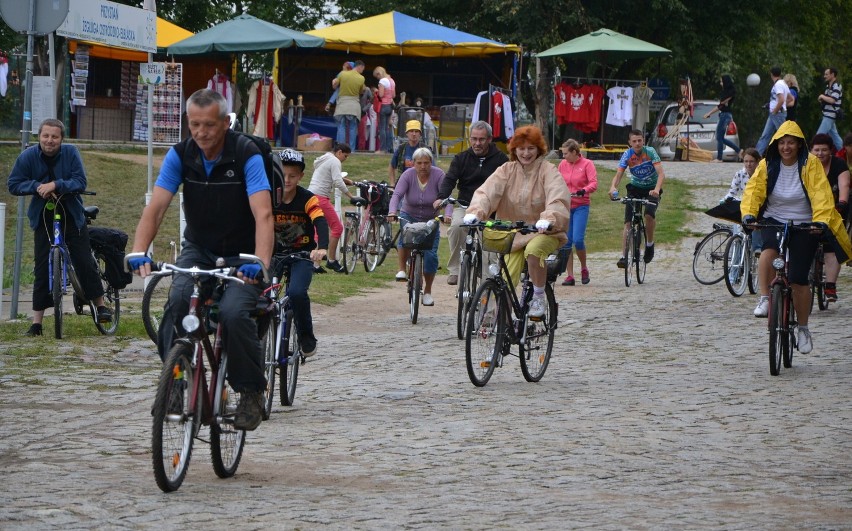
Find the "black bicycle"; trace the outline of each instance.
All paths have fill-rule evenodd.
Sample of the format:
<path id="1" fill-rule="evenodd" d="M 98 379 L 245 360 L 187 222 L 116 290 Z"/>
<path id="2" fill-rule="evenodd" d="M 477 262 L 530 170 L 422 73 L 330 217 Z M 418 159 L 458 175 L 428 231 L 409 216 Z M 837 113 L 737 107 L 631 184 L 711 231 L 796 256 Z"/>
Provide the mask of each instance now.
<path id="1" fill-rule="evenodd" d="M 545 294 L 545 313 L 539 317 L 530 317 L 529 311 L 533 293 L 533 285 L 529 275 L 526 261 L 520 278 L 521 296 L 516 294 L 504 256 L 510 252 L 515 233 L 527 234 L 539 231 L 537 227 L 519 223 L 488 221 L 464 226 L 475 226 L 482 232 L 482 250 L 499 254 L 499 270 L 493 271 L 490 277 L 485 279 L 475 293 L 467 314 L 468 324 L 466 330 L 465 347 L 467 372 L 472 383 L 479 387 L 486 385 L 496 367 L 502 366 L 503 359 L 512 354 L 511 347 L 517 345 L 522 373 L 528 382 L 537 382 L 543 377 L 550 361 L 557 322 L 558 310 L 552 287 L 558 273 L 555 260 L 549 262 Z"/>
<path id="2" fill-rule="evenodd" d="M 644 253 L 646 241 L 646 231 L 644 219 L 644 207 L 657 204 L 653 201 L 643 198 L 625 197 L 617 200 L 624 204 L 631 204 L 633 213 L 624 244 L 624 257 L 626 261 L 625 270 L 625 285 L 630 288 L 632 281 L 632 274 L 631 269 L 635 270 L 635 275 L 639 284 L 644 282 L 647 264 L 644 260 Z"/>
<path id="3" fill-rule="evenodd" d="M 460 251 L 459 264 L 459 271 L 457 289 L 457 337 L 464 341 L 468 322 L 467 313 L 471 301 L 482 280 L 482 274 L 483 254 L 480 241 L 480 231 L 477 226 L 467 226 L 468 232 L 466 236 L 464 245 Z M 448 204 L 454 204 L 467 209 L 467 204 L 450 196 L 441 203 L 440 208 L 444 207 Z"/>

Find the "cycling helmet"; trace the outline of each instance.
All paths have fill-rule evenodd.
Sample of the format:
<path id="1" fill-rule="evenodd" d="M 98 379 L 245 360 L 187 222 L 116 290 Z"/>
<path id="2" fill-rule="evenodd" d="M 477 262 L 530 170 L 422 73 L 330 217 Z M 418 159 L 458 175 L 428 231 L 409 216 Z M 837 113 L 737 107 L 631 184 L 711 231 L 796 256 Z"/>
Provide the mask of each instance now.
<path id="1" fill-rule="evenodd" d="M 294 149 L 286 148 L 278 153 L 282 163 L 282 165 L 294 165 L 299 166 L 303 171 L 305 168 L 304 158 L 302 153 Z"/>

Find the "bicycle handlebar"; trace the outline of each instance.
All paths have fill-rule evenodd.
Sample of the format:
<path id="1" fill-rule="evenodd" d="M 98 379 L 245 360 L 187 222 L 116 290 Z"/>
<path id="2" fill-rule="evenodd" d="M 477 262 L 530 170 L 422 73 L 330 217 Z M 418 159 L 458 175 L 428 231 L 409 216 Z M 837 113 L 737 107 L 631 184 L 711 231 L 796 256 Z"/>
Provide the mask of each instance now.
<path id="1" fill-rule="evenodd" d="M 161 276 L 173 273 L 177 273 L 190 274 L 194 276 L 212 276 L 226 280 L 232 280 L 245 284 L 244 280 L 234 275 L 238 266 L 221 267 L 209 270 L 200 269 L 196 265 L 189 268 L 182 268 L 173 264 L 162 262 L 156 263 L 151 262 L 153 276 Z M 240 253 L 239 259 L 251 262 L 260 265 L 264 280 L 269 281 L 271 280 L 268 270 L 260 258 L 254 255 L 246 253 Z M 127 253 L 124 258 L 124 265 L 125 271 L 130 271 L 129 262 L 130 258 L 140 258 L 148 256 L 143 252 Z M 225 261 L 225 259 L 221 258 L 219 260 Z"/>
<path id="2" fill-rule="evenodd" d="M 614 198 L 610 197 L 611 201 L 616 202 L 621 202 L 622 204 L 633 203 L 642 204 L 647 206 L 650 205 L 657 205 L 657 202 L 644 198 L 627 197 L 619 198 L 618 197 Z"/>
<path id="3" fill-rule="evenodd" d="M 460 200 L 452 197 L 446 197 L 440 204 L 439 208 L 445 208 L 448 204 L 452 204 L 457 205 L 463 208 L 467 208 L 469 205 L 469 203 Z"/>
<path id="4" fill-rule="evenodd" d="M 487 220 L 469 224 L 461 223 L 462 227 L 488 228 L 492 229 L 505 231 L 516 230 L 522 234 L 529 234 L 539 232 L 539 229 L 534 224 L 530 225 L 521 220 L 512 222 L 497 220 Z M 548 229 L 548 230 L 552 230 L 552 224 Z"/>

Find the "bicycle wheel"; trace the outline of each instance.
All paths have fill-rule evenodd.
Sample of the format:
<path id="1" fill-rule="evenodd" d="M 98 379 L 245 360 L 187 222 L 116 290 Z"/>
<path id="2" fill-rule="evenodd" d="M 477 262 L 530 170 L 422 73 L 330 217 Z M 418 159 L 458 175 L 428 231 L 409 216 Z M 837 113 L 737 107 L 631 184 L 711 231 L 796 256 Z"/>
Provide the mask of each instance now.
<path id="1" fill-rule="evenodd" d="M 551 284 L 545 283 L 545 294 L 547 303 L 545 315 L 539 319 L 532 319 L 525 315 L 526 338 L 521 343 L 519 354 L 522 372 L 527 382 L 538 382 L 543 376 L 548 366 L 551 356 L 555 332 L 557 325 L 557 307 Z"/>
<path id="2" fill-rule="evenodd" d="M 341 249 L 344 271 L 348 274 L 353 274 L 358 257 L 358 245 L 357 241 L 358 237 L 357 233 L 358 217 L 347 216 L 344 229 L 342 249 Z"/>
<path id="3" fill-rule="evenodd" d="M 210 424 L 211 450 L 211 458 L 214 471 L 218 477 L 225 478 L 233 476 L 237 469 L 242 455 L 246 434 L 244 430 L 235 429 L 233 423 L 238 404 L 238 394 L 229 384 L 226 377 L 227 353 L 223 351 L 215 389 L 214 410 L 214 417 Z"/>
<path id="4" fill-rule="evenodd" d="M 625 244 L 625 259 L 626 261 L 624 275 L 625 273 L 625 279 L 624 277 L 626 287 L 630 287 L 632 282 L 633 269 L 634 237 L 633 230 L 632 227 L 628 229 Z"/>
<path id="5" fill-rule="evenodd" d="M 412 253 L 410 260 L 408 287 L 409 285 L 409 293 L 410 317 L 412 324 L 416 324 L 417 320 L 420 302 L 422 285 L 423 280 L 422 276 L 423 258 L 420 252 Z"/>
<path id="6" fill-rule="evenodd" d="M 829 303 L 825 293 L 825 271 L 822 253 L 819 253 L 819 256 L 815 258 L 815 271 L 814 278 L 817 288 L 816 293 L 819 310 L 827 310 Z"/>
<path id="7" fill-rule="evenodd" d="M 759 277 L 758 270 L 759 258 L 754 256 L 751 250 L 747 248 L 746 252 L 750 255 L 749 263 L 748 286 L 749 292 L 753 295 L 758 293 L 759 289 Z"/>
<path id="8" fill-rule="evenodd" d="M 644 260 L 644 252 L 646 248 L 646 234 L 644 225 L 639 225 L 634 227 L 635 234 L 634 241 L 634 260 L 637 280 L 639 284 L 643 283 L 645 279 L 647 264 Z"/>
<path id="9" fill-rule="evenodd" d="M 810 298 L 810 310 L 812 313 L 813 309 L 815 300 L 819 297 L 817 295 L 819 281 L 818 280 L 817 261 L 816 256 L 810 265 L 808 280 L 810 288 L 811 297 Z"/>
<path id="10" fill-rule="evenodd" d="M 472 293 L 470 290 L 472 268 L 471 270 L 472 253 L 465 253 L 462 257 L 459 269 L 457 297 L 457 335 L 458 339 L 464 339 L 466 330 L 467 320 L 466 313 Z"/>
<path id="11" fill-rule="evenodd" d="M 189 343 L 182 341 L 175 344 L 168 353 L 160 375 L 152 413 L 153 420 L 152 433 L 152 458 L 154 475 L 157 485 L 165 492 L 177 490 L 184 479 L 188 468 L 192 452 L 194 437 L 200 427 L 200 414 L 189 408 L 195 403 L 197 408 L 199 403 L 193 400 L 193 393 L 197 386 L 195 380 L 197 375 L 192 365 L 193 349 Z"/>
<path id="12" fill-rule="evenodd" d="M 725 283 L 729 292 L 735 297 L 739 297 L 745 292 L 748 282 L 748 278 L 750 270 L 750 251 L 745 248 L 745 240 L 742 234 L 737 234 L 730 237 L 726 246 L 724 255 L 723 266 Z"/>
<path id="13" fill-rule="evenodd" d="M 51 252 L 51 268 L 52 288 L 51 290 L 53 302 L 54 314 L 54 330 L 56 339 L 62 339 L 63 333 L 63 310 L 62 306 L 63 292 L 63 273 L 65 266 L 65 262 L 64 255 L 59 247 L 54 247 Z"/>
<path id="14" fill-rule="evenodd" d="M 780 283 L 772 286 L 770 296 L 770 304 L 768 324 L 769 334 L 769 367 L 771 375 L 776 376 L 779 374 L 782 357 L 782 351 L 787 347 L 788 335 L 786 328 L 784 309 L 784 286 Z"/>
<path id="15" fill-rule="evenodd" d="M 376 267 L 380 266 L 385 260 L 390 249 L 392 237 L 393 237 L 391 224 L 385 220 L 379 222 L 377 221 L 379 228 L 378 233 L 379 251 L 378 253 Z"/>
<path id="16" fill-rule="evenodd" d="M 715 230 L 703 238 L 696 246 L 693 262 L 693 272 L 694 276 L 699 283 L 706 285 L 711 285 L 721 281 L 724 277 L 724 257 L 727 241 L 733 232 L 729 229 L 723 228 Z"/>
<path id="17" fill-rule="evenodd" d="M 786 323 L 786 336 L 785 347 L 782 351 L 782 356 L 783 366 L 786 368 L 792 368 L 793 350 L 798 347 L 797 342 L 796 334 L 793 329 L 796 329 L 796 318 L 795 309 L 792 303 L 792 298 L 789 298 L 787 304 L 785 321 Z"/>
<path id="18" fill-rule="evenodd" d="M 96 327 L 102 335 L 114 335 L 117 330 L 120 320 L 121 302 L 121 294 L 119 289 L 112 286 L 107 279 L 105 273 L 107 265 L 105 258 L 102 254 L 95 254 L 98 275 L 102 283 L 104 293 L 103 298 L 104 304 L 112 313 L 112 320 L 107 323 L 103 323 L 99 322 L 96 309 L 93 303 L 92 308 L 92 317 Z"/>
<path id="19" fill-rule="evenodd" d="M 378 260 L 380 249 L 382 248 L 381 241 L 379 237 L 379 226 L 375 219 L 370 219 L 367 231 L 366 246 L 364 250 L 363 259 L 365 269 L 367 272 L 371 272 L 375 270 L 378 264 Z"/>
<path id="20" fill-rule="evenodd" d="M 268 420 L 271 414 L 272 405 L 275 387 L 277 361 L 276 357 L 277 319 L 270 315 L 266 324 L 262 340 L 265 368 L 266 386 L 263 391 L 264 395 L 264 407 L 262 416 L 263 420 Z"/>
<path id="21" fill-rule="evenodd" d="M 288 310 L 279 329 L 281 333 L 279 340 L 279 354 L 280 396 L 281 404 L 285 406 L 292 406 L 294 402 L 301 356 L 301 352 L 296 331 L 294 327 L 292 310 Z"/>
<path id="22" fill-rule="evenodd" d="M 505 320 L 500 307 L 500 290 L 496 281 L 487 278 L 476 292 L 471 302 L 470 308 L 467 314 L 468 322 L 465 343 L 466 365 L 469 378 L 474 385 L 480 387 L 486 385 L 492 375 L 495 368 L 500 362 L 499 356 L 505 340 Z"/>
<path id="23" fill-rule="evenodd" d="M 149 278 L 143 292 L 141 314 L 144 327 L 149 337 L 156 346 L 158 339 L 158 330 L 163 316 L 164 308 L 168 300 L 172 282 L 172 275 L 157 275 Z"/>

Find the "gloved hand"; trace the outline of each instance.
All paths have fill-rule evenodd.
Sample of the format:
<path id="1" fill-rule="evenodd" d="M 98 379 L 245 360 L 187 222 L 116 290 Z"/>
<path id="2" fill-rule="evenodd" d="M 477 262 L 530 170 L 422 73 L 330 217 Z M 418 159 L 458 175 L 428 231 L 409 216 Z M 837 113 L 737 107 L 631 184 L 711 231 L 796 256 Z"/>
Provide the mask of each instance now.
<path id="1" fill-rule="evenodd" d="M 478 217 L 474 214 L 466 214 L 463 218 L 463 224 L 474 224 L 478 222 Z"/>
<path id="2" fill-rule="evenodd" d="M 147 263 L 148 264 L 153 263 L 150 257 L 144 256 L 142 257 L 133 257 L 128 260 L 128 264 L 131 272 L 140 270 L 139 269 Z"/>
<path id="3" fill-rule="evenodd" d="M 581 197 L 585 195 L 586 194 L 586 190 L 581 188 L 575 192 L 575 195 Z"/>
<path id="4" fill-rule="evenodd" d="M 540 230 L 548 230 L 551 228 L 551 224 L 549 221 L 545 220 L 538 220 L 535 225 L 536 228 Z"/>
<path id="5" fill-rule="evenodd" d="M 255 280 L 259 278 L 262 274 L 262 270 L 259 264 L 252 263 L 250 264 L 245 264 L 241 265 L 238 269 L 238 273 L 241 273 L 244 277 Z"/>
<path id="6" fill-rule="evenodd" d="M 755 217 L 751 215 L 747 215 L 742 218 L 742 223 L 744 232 L 749 233 L 754 229 L 751 225 L 755 225 L 757 221 Z"/>

